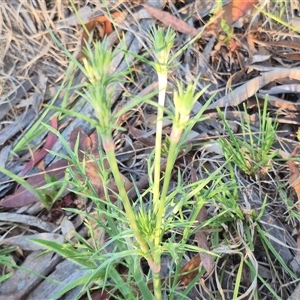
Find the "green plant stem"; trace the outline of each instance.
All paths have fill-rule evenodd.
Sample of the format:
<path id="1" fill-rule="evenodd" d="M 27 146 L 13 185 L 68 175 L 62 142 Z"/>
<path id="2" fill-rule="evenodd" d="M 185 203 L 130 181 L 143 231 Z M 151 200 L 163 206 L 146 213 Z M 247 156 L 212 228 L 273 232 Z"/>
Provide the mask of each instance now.
<path id="1" fill-rule="evenodd" d="M 162 136 L 163 120 L 163 108 L 165 103 L 165 99 L 167 83 L 167 72 L 158 72 L 159 91 L 158 100 L 159 105 L 157 114 L 156 135 L 155 146 L 154 169 L 153 199 L 154 211 L 157 212 L 154 240 L 155 249 L 153 257 L 154 259 L 154 267 L 152 270 L 153 280 L 153 284 L 155 299 L 160 300 L 162 299 L 161 286 L 160 270 L 161 266 L 161 252 L 160 248 L 161 236 L 161 227 L 164 209 L 164 200 L 160 196 L 160 187 L 161 159 Z"/>
<path id="2" fill-rule="evenodd" d="M 160 198 L 160 204 L 157 213 L 156 232 L 160 232 L 161 230 L 162 222 L 165 212 L 165 200 L 167 195 L 172 172 L 177 155 L 177 150 L 176 150 L 178 143 L 179 142 L 182 130 L 180 130 L 177 128 L 173 128 L 170 138 L 170 144 L 167 162 L 164 179 L 163 186 Z M 156 236 L 155 244 L 158 245 L 159 241 L 161 238 L 160 234 L 159 236 Z"/>
<path id="3" fill-rule="evenodd" d="M 153 268 L 153 259 L 150 253 L 149 248 L 144 238 L 140 234 L 136 221 L 135 215 L 131 205 L 121 177 L 116 158 L 115 153 L 115 148 L 114 143 L 112 137 L 107 135 L 105 138 L 103 136 L 102 139 L 103 147 L 107 155 L 108 160 L 119 192 L 120 197 L 122 200 L 130 225 L 139 244 L 144 256 L 148 262 L 149 266 Z"/>
<path id="4" fill-rule="evenodd" d="M 174 127 L 171 134 L 170 139 L 170 144 L 167 162 L 162 191 L 160 197 L 160 202 L 158 208 L 156 222 L 156 226 L 155 233 L 156 231 L 155 240 L 155 245 L 158 246 L 161 240 L 162 224 L 165 212 L 165 202 L 168 191 L 169 185 L 171 178 L 172 171 L 177 155 L 177 146 L 180 139 L 181 134 L 182 130 L 178 129 L 179 128 Z M 153 273 L 153 283 L 155 295 L 155 299 L 162 299 L 161 290 L 161 285 L 160 272 L 156 272 L 158 273 Z M 154 254 L 154 261 L 155 265 L 160 265 L 161 261 L 161 253 L 158 249 Z"/>
<path id="5" fill-rule="evenodd" d="M 162 74 L 158 73 L 158 76 L 160 89 L 158 102 L 160 106 L 158 109 L 157 117 L 156 134 L 155 148 L 154 169 L 154 180 L 153 197 L 154 209 L 157 214 L 163 209 L 164 205 L 163 200 L 160 196 L 160 182 L 161 176 L 160 178 L 161 166 L 161 157 L 162 137 L 163 111 L 162 106 L 164 106 L 166 90 L 167 82 L 167 76 Z M 158 246 L 160 242 L 160 225 L 162 221 L 158 216 L 157 218 L 155 236 L 155 240 L 154 242 L 155 246 Z"/>
<path id="6" fill-rule="evenodd" d="M 153 282 L 154 296 L 156 300 L 162 300 L 161 285 L 161 280 L 160 271 L 156 272 L 152 272 L 153 278 Z"/>
<path id="7" fill-rule="evenodd" d="M 154 170 L 154 179 L 153 196 L 154 210 L 157 211 L 160 204 L 159 199 L 160 191 L 160 187 L 161 157 L 162 136 L 163 114 L 163 109 L 165 101 L 166 90 L 167 84 L 167 73 L 158 73 L 159 90 L 158 101 L 159 106 L 157 114 L 156 134 L 155 145 Z"/>

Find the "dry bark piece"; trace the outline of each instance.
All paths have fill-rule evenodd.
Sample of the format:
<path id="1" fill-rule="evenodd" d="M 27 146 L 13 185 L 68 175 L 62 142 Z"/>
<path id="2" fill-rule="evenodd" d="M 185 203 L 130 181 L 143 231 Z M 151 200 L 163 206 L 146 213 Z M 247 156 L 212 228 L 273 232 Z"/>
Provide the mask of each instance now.
<path id="1" fill-rule="evenodd" d="M 15 272 L 13 276 L 0 285 L 1 299 L 14 300 L 20 300 L 25 299 L 26 295 L 32 291 L 44 279 L 35 275 L 36 274 L 40 274 L 46 276 L 49 274 L 62 259 L 60 256 L 51 252 L 44 255 L 39 255 L 44 251 L 34 251 L 28 256 L 22 265 L 22 267 L 33 271 L 35 274 L 31 273 L 26 270 L 19 269 Z"/>
<path id="2" fill-rule="evenodd" d="M 22 235 L 16 236 L 9 238 L 3 240 L 3 243 L 10 246 L 17 246 L 21 248 L 23 250 L 29 251 L 46 250 L 46 247 L 35 243 L 29 240 L 30 239 L 40 239 L 62 243 L 64 242 L 64 238 L 62 235 L 55 233 L 39 233 L 41 234 L 26 235 Z"/>
<path id="3" fill-rule="evenodd" d="M 53 272 L 46 277 L 60 282 L 63 284 L 57 284 L 56 282 L 52 282 L 48 280 L 45 280 L 38 285 L 36 289 L 32 290 L 29 295 L 24 300 L 41 299 L 54 299 L 53 296 L 63 290 L 65 286 L 86 275 L 90 271 L 82 268 L 73 262 L 68 260 L 64 260 L 58 264 Z M 76 287 L 63 296 L 63 299 L 70 300 L 77 299 L 79 293 L 83 286 L 81 285 Z"/>
<path id="4" fill-rule="evenodd" d="M 293 292 L 292 295 L 286 300 L 299 300 L 300 298 L 300 283 L 299 283 L 296 288 Z"/>
<path id="5" fill-rule="evenodd" d="M 0 215 L 0 221 L 4 222 L 8 222 L 19 223 L 24 225 L 31 226 L 42 229 L 44 231 L 48 232 L 52 232 L 56 227 L 56 225 L 46 221 L 44 221 L 37 217 L 20 214 L 14 213 L 9 213 L 1 212 Z"/>

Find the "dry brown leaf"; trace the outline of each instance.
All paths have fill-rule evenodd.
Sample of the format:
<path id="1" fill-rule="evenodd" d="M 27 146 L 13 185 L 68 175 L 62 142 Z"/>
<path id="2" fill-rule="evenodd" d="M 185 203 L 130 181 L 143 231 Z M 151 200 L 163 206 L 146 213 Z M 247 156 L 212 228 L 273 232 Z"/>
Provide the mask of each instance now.
<path id="1" fill-rule="evenodd" d="M 147 132 L 140 130 L 132 126 L 127 123 L 127 126 L 129 130 L 129 132 L 132 136 L 143 144 L 148 147 L 154 147 L 155 145 L 155 138 L 152 136 L 147 136 Z"/>
<path id="2" fill-rule="evenodd" d="M 300 173 L 298 168 L 295 163 L 295 162 L 290 160 L 289 162 L 288 160 L 288 165 L 290 170 L 290 174 L 288 182 L 290 186 L 294 188 L 298 198 L 298 201 L 300 201 Z M 295 148 L 291 154 L 290 157 L 295 157 L 298 149 L 298 147 L 295 147 Z M 299 210 L 300 212 L 300 209 Z"/>
<path id="3" fill-rule="evenodd" d="M 258 3 L 258 0 L 232 0 L 232 2 L 231 2 L 223 8 L 224 12 L 223 17 L 226 21 L 226 23 L 230 25 L 232 24 L 240 18 L 245 15 L 248 10 L 253 7 L 253 5 Z"/>
<path id="4" fill-rule="evenodd" d="M 274 68 L 274 70 L 268 72 L 262 73 L 262 75 L 251 80 L 240 86 L 234 90 L 217 101 L 211 104 L 206 110 L 214 109 L 218 107 L 232 106 L 236 106 L 240 104 L 258 92 L 259 89 L 263 87 L 269 83 L 274 81 L 278 79 L 287 78 L 300 80 L 300 68 L 287 69 L 289 68 Z"/>
<path id="5" fill-rule="evenodd" d="M 282 111 L 299 112 L 300 110 L 300 103 L 296 103 L 273 96 L 269 95 L 269 98 L 268 103 L 272 106 L 277 108 Z M 253 98 L 248 99 L 247 102 L 247 108 L 251 109 L 258 106 L 258 103 L 261 108 L 263 106 L 264 100 L 260 98 L 258 102 L 257 99 Z"/>
<path id="6" fill-rule="evenodd" d="M 175 30 L 184 34 L 195 36 L 199 33 L 199 31 L 185 22 L 172 15 L 169 13 L 145 4 L 141 4 L 148 12 L 152 17 L 158 20 L 167 26 L 171 27 Z"/>
<path id="7" fill-rule="evenodd" d="M 286 93 L 295 94 L 300 93 L 300 84 L 296 83 L 291 83 L 289 84 L 283 84 L 276 86 L 271 87 L 267 90 L 261 90 L 261 93 L 272 95 L 275 94 L 288 94 Z"/>
<path id="8" fill-rule="evenodd" d="M 293 187 L 297 195 L 298 201 L 298 211 L 300 214 L 300 173 L 298 168 L 295 163 L 295 162 L 290 160 L 289 162 L 288 160 L 288 164 L 290 172 L 290 176 L 288 182 L 291 187 Z M 299 253 L 300 255 L 300 231 L 298 231 L 297 240 L 298 255 Z M 299 147 L 297 145 L 293 151 L 290 156 L 290 158 L 295 157 L 297 153 L 297 151 Z"/>
<path id="9" fill-rule="evenodd" d="M 80 162 L 85 161 L 85 173 L 91 182 L 96 192 L 100 198 L 104 196 L 104 191 L 103 184 L 100 179 L 99 174 L 100 170 L 97 164 L 93 159 L 97 160 L 99 157 L 97 133 L 95 133 L 89 136 L 86 135 L 82 129 L 78 127 L 73 130 L 70 136 L 69 143 L 71 149 L 74 150 L 75 144 L 78 136 L 79 136 L 78 155 Z M 61 159 L 53 164 L 45 170 L 45 172 L 36 174 L 29 177 L 27 181 L 32 187 L 37 188 L 45 185 L 45 174 L 51 176 L 55 176 L 58 180 L 63 178 L 65 171 L 68 166 L 68 161 Z M 15 192 L 15 193 L 4 198 L 0 203 L 1 206 L 6 207 L 21 207 L 38 201 L 38 198 L 34 196 L 31 192 L 21 185 Z M 107 187 L 110 191 L 111 201 L 115 201 L 116 197 L 113 192 L 117 193 L 117 188 L 115 182 L 110 182 Z M 126 177 L 122 175 L 124 185 L 127 191 L 132 188 L 132 184 Z M 85 178 L 78 174 L 78 179 L 85 183 Z M 104 167 L 109 170 L 109 165 L 107 161 L 104 161 Z M 74 169 L 76 173 L 75 167 Z"/>
<path id="10" fill-rule="evenodd" d="M 273 48 L 269 48 L 272 46 L 278 47 L 289 48 L 297 50 L 300 50 L 300 43 L 293 41 L 262 41 L 255 39 L 253 39 L 253 42 L 263 46 L 268 47 L 268 50 L 273 53 L 279 56 L 284 57 L 291 60 L 300 60 L 300 53 L 298 52 L 291 52 L 291 53 L 275 51 Z"/>
<path id="11" fill-rule="evenodd" d="M 93 29 L 99 24 L 103 24 L 103 36 L 100 37 L 102 38 L 106 35 L 110 34 L 113 30 L 112 24 L 111 23 L 109 19 L 105 16 L 101 15 L 96 17 L 92 19 L 86 24 L 85 25 L 85 29 L 83 32 L 81 40 L 81 48 L 84 49 L 89 38 L 89 36 Z M 86 56 L 82 52 L 77 59 L 80 61 Z M 116 12 L 112 13 L 113 18 L 120 16 L 120 12 Z"/>
<path id="12" fill-rule="evenodd" d="M 80 161 L 85 160 L 85 174 L 89 179 L 93 186 L 98 196 L 101 198 L 105 197 L 104 191 L 104 187 L 99 175 L 101 171 L 96 161 L 99 157 L 99 153 L 98 146 L 99 148 L 98 136 L 95 130 L 90 136 L 87 136 L 83 130 L 79 127 L 74 129 L 70 136 L 69 142 L 71 149 L 74 149 L 75 144 L 78 136 L 79 138 L 78 154 Z M 118 192 L 115 182 L 109 182 L 107 186 L 110 191 L 110 198 L 112 202 L 116 200 L 116 196 L 113 192 Z M 121 174 L 124 184 L 126 191 L 130 190 L 132 188 L 132 184 L 126 177 Z M 104 160 L 104 167 L 109 171 L 109 165 L 107 161 L 108 160 Z M 78 179 L 85 183 L 85 178 L 78 174 Z"/>
<path id="13" fill-rule="evenodd" d="M 187 285 L 196 277 L 199 272 L 199 267 L 201 263 L 201 259 L 200 254 L 197 254 L 187 263 L 180 269 L 180 274 L 183 274 L 179 276 L 179 281 L 182 285 L 186 286 Z"/>
<path id="14" fill-rule="evenodd" d="M 53 145 L 56 143 L 57 139 L 57 135 L 50 131 L 48 134 L 45 144 L 41 150 L 34 154 L 32 158 L 25 166 L 21 173 L 21 176 L 25 175 L 29 170 L 30 170 L 39 162 L 45 157 L 48 152 L 48 150 L 52 149 Z M 58 127 L 57 116 L 56 116 L 52 118 L 50 122 L 52 127 L 57 130 Z"/>
<path id="15" fill-rule="evenodd" d="M 257 39 L 253 38 L 253 42 L 259 44 L 259 45 L 268 46 L 270 47 L 271 46 L 287 48 L 287 47 L 290 48 L 297 50 L 300 50 L 300 43 L 293 41 L 261 41 Z"/>
<path id="16" fill-rule="evenodd" d="M 51 176 L 55 176 L 58 180 L 63 178 L 68 164 L 66 160 L 63 159 L 56 162 L 46 169 L 45 172 L 36 174 L 29 177 L 27 181 L 33 188 L 37 188 L 42 186 L 46 184 L 45 178 L 45 174 Z M 7 207 L 20 207 L 28 205 L 38 201 L 38 198 L 34 196 L 31 192 L 21 185 L 13 194 L 6 197 L 0 202 L 0 206 Z"/>
<path id="17" fill-rule="evenodd" d="M 196 231 L 195 236 L 197 241 L 198 247 L 208 251 L 210 250 L 208 246 L 207 236 L 206 231 L 207 227 L 203 227 L 203 228 Z M 211 255 L 204 252 L 200 252 L 199 254 L 203 265 L 207 272 L 205 276 L 209 276 L 212 271 L 214 267 L 214 261 Z M 198 223 L 199 224 L 203 223 L 207 218 L 207 212 L 205 206 L 203 206 L 200 211 L 197 217 Z"/>
<path id="18" fill-rule="evenodd" d="M 102 288 L 100 289 L 95 291 L 91 293 L 90 298 L 88 296 L 84 296 L 79 299 L 82 300 L 87 300 L 91 299 L 94 300 L 107 300 L 111 299 L 111 297 L 110 290 L 108 288 L 103 290 Z"/>
<path id="19" fill-rule="evenodd" d="M 107 17 L 102 15 L 103 16 L 98 16 L 90 20 L 85 26 L 86 27 L 82 35 L 81 43 L 81 47 L 85 47 L 85 43 L 88 39 L 89 35 L 94 28 L 99 24 L 103 24 L 104 30 L 104 34 L 108 34 L 112 32 L 113 30 L 111 23 Z M 116 17 L 120 15 L 120 13 L 119 12 L 115 12 L 111 14 L 113 15 L 111 16 Z"/>
<path id="20" fill-rule="evenodd" d="M 211 255 L 203 252 L 197 254 L 180 269 L 179 273 L 181 274 L 178 279 L 181 285 L 186 286 L 199 274 L 199 269 L 201 262 L 206 270 L 205 277 L 209 276 L 212 271 L 214 267 L 214 262 Z M 204 227 L 203 229 L 198 230 L 195 234 L 199 248 L 209 251 L 209 248 L 207 244 L 207 239 Z M 205 221 L 206 217 L 207 217 L 206 208 L 203 206 L 199 213 L 198 218 L 201 222 Z M 163 280 L 166 281 L 166 279 Z"/>
<path id="21" fill-rule="evenodd" d="M 182 285 L 187 285 L 196 277 L 199 272 L 199 269 L 201 262 L 206 270 L 206 274 L 205 277 L 209 276 L 212 271 L 214 267 L 214 261 L 211 255 L 204 252 L 201 252 L 196 255 L 186 264 L 180 269 L 180 274 L 184 274 L 179 276 L 179 280 Z M 198 247 L 207 251 L 210 251 L 207 243 L 207 237 L 206 233 L 207 227 L 203 227 L 195 232 L 195 236 L 197 241 Z M 197 218 L 197 222 L 196 226 L 206 221 L 207 217 L 207 212 L 205 206 L 203 205 L 198 214 Z M 196 169 L 192 168 L 191 169 L 192 183 L 197 181 Z"/>
<path id="22" fill-rule="evenodd" d="M 292 113 L 294 114 L 290 114 L 284 117 L 283 118 L 279 117 L 273 120 L 279 123 L 287 124 L 291 124 L 298 125 L 300 126 L 300 114 L 298 113 Z"/>
<path id="23" fill-rule="evenodd" d="M 287 59 L 292 60 L 299 61 L 300 59 L 300 53 L 298 52 L 288 53 L 284 53 L 272 50 L 270 51 L 277 55 L 281 57 L 283 57 Z"/>

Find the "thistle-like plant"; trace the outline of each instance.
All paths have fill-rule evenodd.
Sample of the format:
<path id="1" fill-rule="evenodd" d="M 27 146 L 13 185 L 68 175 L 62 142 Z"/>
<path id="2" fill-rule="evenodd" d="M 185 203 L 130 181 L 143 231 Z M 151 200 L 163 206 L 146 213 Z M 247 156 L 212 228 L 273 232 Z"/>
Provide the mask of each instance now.
<path id="1" fill-rule="evenodd" d="M 124 185 L 118 165 L 115 153 L 115 147 L 112 134 L 112 130 L 114 127 L 114 116 L 111 111 L 111 96 L 108 92 L 108 85 L 120 78 L 120 74 L 112 75 L 109 72 L 109 68 L 111 64 L 113 57 L 112 49 L 108 48 L 105 38 L 101 44 L 95 44 L 95 50 L 93 54 L 91 47 L 87 45 L 85 52 L 88 59 L 84 58 L 84 65 L 89 83 L 87 87 L 85 98 L 90 102 L 94 109 L 96 117 L 99 123 L 97 124 L 96 128 L 104 150 L 107 156 L 107 158 L 119 192 L 119 196 L 122 200 L 130 226 L 133 231 L 142 251 L 150 266 L 154 264 L 147 244 L 145 240 L 141 235 L 137 223 L 135 215 L 126 191 Z"/>
<path id="2" fill-rule="evenodd" d="M 166 168 L 163 180 L 162 188 L 160 191 L 161 177 L 161 166 L 162 125 L 167 84 L 168 72 L 168 64 L 170 51 L 174 42 L 175 35 L 173 30 L 169 28 L 166 33 L 161 29 L 152 29 L 151 34 L 153 45 L 155 61 L 153 66 L 157 73 L 159 86 L 158 107 L 156 129 L 156 140 L 154 154 L 154 173 L 153 196 L 153 205 L 156 216 L 155 237 L 153 243 L 156 250 L 153 255 L 155 267 L 153 273 L 154 292 L 156 299 L 161 299 L 161 280 L 160 275 L 161 257 L 162 251 L 160 250 L 162 238 L 164 231 L 164 223 L 166 208 L 166 201 L 168 190 L 175 161 L 178 155 L 180 148 L 180 140 L 183 132 L 189 122 L 190 114 L 194 104 L 205 91 L 206 89 L 196 93 L 197 83 L 196 79 L 194 84 L 189 84 L 185 90 L 183 86 L 178 80 L 173 98 L 174 100 L 174 108 L 173 125 L 169 140 L 169 146 L 167 158 Z"/>
<path id="3" fill-rule="evenodd" d="M 196 122 L 200 120 L 202 114 L 209 102 L 199 112 L 194 118 L 190 119 L 190 115 L 194 104 L 206 89 L 197 92 L 198 77 L 195 82 L 184 87 L 181 82 L 176 83 L 174 95 L 174 111 L 168 111 L 165 107 L 168 72 L 176 53 L 170 58 L 171 49 L 176 35 L 172 29 L 165 30 L 152 28 L 150 34 L 153 62 L 147 61 L 157 72 L 159 85 L 158 104 L 150 100 L 151 95 L 142 99 L 136 99 L 137 104 L 144 101 L 157 107 L 156 142 L 154 153 L 150 156 L 148 169 L 150 180 L 150 185 L 147 191 L 142 195 L 138 195 L 137 202 L 139 206 L 130 202 L 124 186 L 123 178 L 118 167 L 112 133 L 115 128 L 115 120 L 124 112 L 124 108 L 117 112 L 112 111 L 111 105 L 110 84 L 118 82 L 123 74 L 111 74 L 109 68 L 114 57 L 114 51 L 108 47 L 105 39 L 100 43 L 93 44 L 93 48 L 87 45 L 85 51 L 86 57 L 83 61 L 83 65 L 78 66 L 85 75 L 87 80 L 83 87 L 83 92 L 77 92 L 91 104 L 94 110 L 95 118 L 93 119 L 75 112 L 70 113 L 87 121 L 96 128 L 101 143 L 100 156 L 108 162 L 109 169 L 99 166 L 99 181 L 103 182 L 105 200 L 99 198 L 93 191 L 92 184 L 87 184 L 84 190 L 81 183 L 73 179 L 73 192 L 79 195 L 84 195 L 94 202 L 98 216 L 86 214 L 78 210 L 71 210 L 78 214 L 84 214 L 91 222 L 85 222 L 91 233 L 95 222 L 110 236 L 110 240 L 102 246 L 97 245 L 95 235 L 91 234 L 92 238 L 91 244 L 81 237 L 76 235 L 79 241 L 77 247 L 82 250 L 74 249 L 72 244 L 64 245 L 40 240 L 35 242 L 42 244 L 66 257 L 71 256 L 73 261 L 89 269 L 89 273 L 75 283 L 80 284 L 84 283 L 84 289 L 88 290 L 91 282 L 97 281 L 102 288 L 109 286 L 108 275 L 125 299 L 134 299 L 136 286 L 145 299 L 163 299 L 163 293 L 161 282 L 161 257 L 163 253 L 169 253 L 175 260 L 183 253 L 183 249 L 191 249 L 195 252 L 195 247 L 185 244 L 188 238 L 198 212 L 205 203 L 205 197 L 192 216 L 190 221 L 183 217 L 182 208 L 217 175 L 218 170 L 202 181 L 187 187 L 179 180 L 177 189 L 169 194 L 169 188 L 174 164 L 180 150 L 184 144 L 188 133 Z M 167 232 L 177 230 L 178 226 L 182 227 L 185 233 L 184 244 L 168 243 L 163 240 L 163 235 Z M 163 137 L 162 124 L 165 111 L 168 118 L 172 118 L 173 126 L 164 155 L 162 153 L 162 145 Z M 140 268 L 139 262 L 140 258 L 145 258 L 150 268 L 149 276 L 152 280 L 153 292 L 149 287 Z M 135 282 L 128 285 L 117 271 L 116 266 L 121 260 L 128 269 L 128 278 L 134 278 Z M 117 199 L 117 204 L 111 202 L 109 196 L 109 190 L 106 185 L 108 178 L 116 182 L 117 190 L 114 195 Z M 66 141 L 58 134 L 73 162 L 71 162 L 81 173 L 85 171 L 71 152 Z M 161 170 L 162 156 L 166 156 L 166 169 L 162 177 Z M 107 253 L 107 248 L 112 242 L 116 245 L 111 253 Z M 176 195 L 183 195 L 182 200 L 174 204 Z M 100 220 L 101 213 L 105 216 L 105 221 Z M 151 201 L 144 206 L 145 198 Z M 63 109 L 57 108 L 58 111 L 67 112 Z M 177 220 L 180 213 L 182 221 Z"/>

